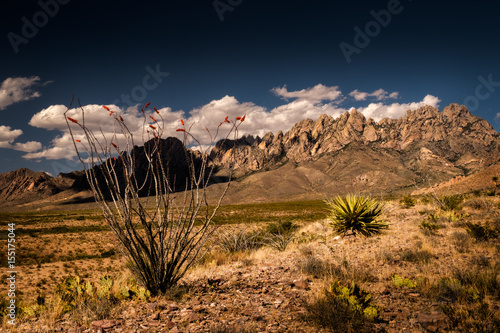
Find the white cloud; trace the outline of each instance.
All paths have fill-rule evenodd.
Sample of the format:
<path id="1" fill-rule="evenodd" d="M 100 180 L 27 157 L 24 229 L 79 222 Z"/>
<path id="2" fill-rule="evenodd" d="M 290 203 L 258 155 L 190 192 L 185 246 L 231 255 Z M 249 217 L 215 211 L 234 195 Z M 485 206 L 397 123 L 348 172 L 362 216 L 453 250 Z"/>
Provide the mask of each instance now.
<path id="1" fill-rule="evenodd" d="M 107 141 L 107 148 L 113 142 L 119 146 L 121 150 L 126 149 L 127 142 L 121 128 L 116 120 L 115 115 L 122 117 L 123 121 L 134 138 L 134 142 L 129 144 L 141 145 L 143 141 L 148 139 L 152 134 L 148 133 L 149 125 L 155 125 L 154 118 L 158 121 L 162 119 L 152 108 L 148 108 L 144 114 L 139 110 L 138 106 L 121 109 L 115 105 L 108 105 L 113 114 L 108 111 L 101 105 L 92 104 L 68 110 L 65 105 L 53 105 L 35 114 L 28 123 L 32 126 L 49 130 L 58 130 L 63 133 L 51 141 L 50 146 L 39 152 L 34 152 L 24 155 L 24 159 L 38 159 L 42 158 L 53 159 L 74 159 L 76 155 L 72 138 L 66 122 L 64 114 L 67 110 L 66 116 L 78 121 L 77 125 L 69 121 L 75 140 L 86 142 L 85 135 L 79 124 L 83 124 L 94 133 L 100 142 Z M 180 111 L 173 112 L 171 108 L 158 109 L 164 120 L 164 130 L 170 134 L 174 133 L 181 139 L 181 134 L 175 132 L 176 126 L 180 125 L 179 121 L 184 113 Z M 78 146 L 83 153 L 86 148 L 79 142 Z"/>
<path id="2" fill-rule="evenodd" d="M 0 88 L 0 111 L 15 103 L 28 100 L 42 96 L 39 91 L 33 91 L 33 87 L 39 85 L 40 78 L 37 75 L 32 77 L 16 77 L 8 78 L 1 83 Z"/>
<path id="3" fill-rule="evenodd" d="M 40 142 L 34 141 L 29 141 L 25 143 L 15 143 L 13 149 L 20 151 L 27 152 L 34 152 L 39 150 L 42 149 L 42 145 Z"/>
<path id="4" fill-rule="evenodd" d="M 18 137 L 23 134 L 23 131 L 19 129 L 11 130 L 11 127 L 9 126 L 0 125 L 0 142 L 4 142 L 11 143 Z"/>
<path id="5" fill-rule="evenodd" d="M 322 101 L 336 101 L 341 99 L 342 94 L 338 86 L 327 87 L 321 84 L 319 84 L 313 87 L 296 91 L 288 91 L 286 84 L 283 88 L 276 87 L 271 90 L 274 94 L 286 100 L 293 98 L 296 98 L 300 100 L 306 100 L 312 103 L 318 103 Z"/>
<path id="6" fill-rule="evenodd" d="M 405 103 L 395 103 L 387 105 L 382 103 L 371 103 L 366 107 L 359 108 L 358 111 L 362 112 L 367 118 L 371 118 L 377 121 L 384 118 L 399 118 L 404 116 L 408 110 L 414 110 L 427 105 L 438 108 L 440 102 L 439 98 L 431 95 L 426 95 L 423 100 L 419 102 Z"/>
<path id="7" fill-rule="evenodd" d="M 23 131 L 19 129 L 12 130 L 10 126 L 0 125 L 0 148 L 5 148 L 17 150 L 25 152 L 31 152 L 36 151 L 41 149 L 42 147 L 41 143 L 33 141 L 31 141 L 24 143 L 13 143 L 17 138 L 23 134 Z"/>
<path id="8" fill-rule="evenodd" d="M 278 96 L 295 100 L 270 110 L 250 102 L 240 102 L 233 96 L 225 96 L 186 113 L 181 110 L 175 111 L 167 107 L 158 110 L 164 120 L 162 138 L 174 136 L 182 140 L 185 133 L 175 131 L 182 126 L 179 119 L 183 119 L 191 134 L 198 139 L 203 147 L 207 147 L 212 140 L 206 129 L 208 128 L 213 137 L 219 128 L 217 140 L 223 138 L 231 126 L 225 123 L 219 127 L 226 117 L 231 120 L 246 115 L 245 121 L 240 125 L 238 135 L 257 135 L 262 136 L 269 132 L 287 131 L 300 121 L 308 118 L 315 120 L 322 114 L 337 117 L 351 108 L 338 105 L 343 96 L 339 88 L 316 85 L 315 87 L 290 92 L 284 87 L 271 90 Z M 40 151 L 32 151 L 25 155 L 26 159 L 75 159 L 74 145 L 63 114 L 68 108 L 61 105 L 52 105 L 34 115 L 29 123 L 33 126 L 62 132 L 59 136 L 53 139 L 49 146 Z M 83 123 L 82 108 L 85 114 L 85 125 L 101 138 L 101 130 L 106 138 L 108 148 L 111 141 L 119 146 L 121 150 L 127 149 L 125 139 L 112 115 L 100 105 L 93 104 L 69 110 L 67 115 Z M 425 105 L 437 107 L 440 101 L 437 97 L 427 95 L 422 101 L 410 103 L 399 103 L 385 104 L 383 102 L 373 103 L 357 109 L 367 117 L 379 120 L 386 117 L 393 118 L 403 117 L 408 110 L 413 110 Z M 154 123 L 150 116 L 160 120 L 159 116 L 150 108 L 145 111 L 146 121 L 138 106 L 122 109 L 114 105 L 109 105 L 115 114 L 121 116 L 133 135 L 136 145 L 140 145 L 151 136 L 146 132 Z M 77 145 L 82 149 L 82 143 L 86 142 L 84 134 L 79 126 L 70 122 L 75 139 L 82 140 Z M 376 99 L 397 98 L 397 92 L 390 94 L 381 89 L 368 94 Z"/>
<path id="9" fill-rule="evenodd" d="M 389 93 L 383 89 L 379 89 L 372 92 L 373 93 L 362 92 L 357 89 L 348 94 L 352 97 L 357 101 L 363 101 L 367 99 L 369 97 L 374 97 L 377 101 L 388 99 L 397 99 L 400 93 L 396 92 Z"/>

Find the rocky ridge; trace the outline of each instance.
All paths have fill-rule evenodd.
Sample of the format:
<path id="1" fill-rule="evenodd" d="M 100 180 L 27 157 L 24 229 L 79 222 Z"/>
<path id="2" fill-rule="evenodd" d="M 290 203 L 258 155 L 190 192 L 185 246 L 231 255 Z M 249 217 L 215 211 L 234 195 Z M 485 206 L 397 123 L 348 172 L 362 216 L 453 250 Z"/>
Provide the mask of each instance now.
<path id="1" fill-rule="evenodd" d="M 218 143 L 211 154 L 215 165 L 234 168 L 238 180 L 231 186 L 229 197 L 232 203 L 314 199 L 349 192 L 391 193 L 412 192 L 415 188 L 430 187 L 457 177 L 469 176 L 497 163 L 500 159 L 500 136 L 487 121 L 471 114 L 464 105 L 451 104 L 441 111 L 431 106 L 425 106 L 407 113 L 404 117 L 397 119 L 385 119 L 375 122 L 354 109 L 336 118 L 323 114 L 317 121 L 307 119 L 300 122 L 287 132 L 268 133 L 262 137 L 245 136 L 237 140 Z M 76 191 L 89 189 L 85 174 L 76 172 L 53 178 L 44 173 L 35 173 L 26 169 L 15 171 L 0 175 L 0 192 L 3 203 L 26 202 L 47 198 L 71 187 Z M 162 139 L 163 160 L 169 167 L 177 189 L 185 188 L 187 164 L 184 150 L 180 141 L 173 138 Z M 138 179 L 144 180 L 147 173 L 147 160 L 144 156 L 144 147 L 134 147 Z M 227 171 L 222 168 L 215 183 L 225 182 Z M 198 158 L 195 151 L 194 160 Z"/>
<path id="2" fill-rule="evenodd" d="M 232 164 L 235 168 L 255 171 L 284 162 L 302 163 L 316 160 L 323 155 L 340 151 L 350 144 L 359 143 L 375 149 L 395 152 L 408 155 L 408 169 L 415 171 L 421 166 L 428 167 L 433 163 L 461 169 L 454 171 L 468 175 L 499 160 L 499 135 L 487 121 L 471 114 L 464 105 L 451 104 L 442 111 L 430 106 L 425 106 L 413 111 L 409 110 L 403 118 L 395 119 L 385 118 L 377 122 L 367 118 L 355 109 L 336 118 L 324 114 L 316 121 L 309 119 L 299 122 L 290 130 L 284 134 L 280 131 L 275 134 L 269 132 L 263 138 L 248 136 L 242 138 L 236 142 L 235 160 Z M 223 164 L 228 164 L 232 143 L 228 143 L 223 147 L 217 147 L 216 152 L 225 152 L 219 160 Z"/>
<path id="3" fill-rule="evenodd" d="M 31 201 L 40 199 L 51 196 L 68 189 L 72 186 L 77 176 L 76 173 L 60 174 L 55 178 L 44 172 L 35 172 L 26 168 L 22 168 L 17 170 L 1 174 L 0 175 L 0 196 L 4 202 L 15 201 Z"/>

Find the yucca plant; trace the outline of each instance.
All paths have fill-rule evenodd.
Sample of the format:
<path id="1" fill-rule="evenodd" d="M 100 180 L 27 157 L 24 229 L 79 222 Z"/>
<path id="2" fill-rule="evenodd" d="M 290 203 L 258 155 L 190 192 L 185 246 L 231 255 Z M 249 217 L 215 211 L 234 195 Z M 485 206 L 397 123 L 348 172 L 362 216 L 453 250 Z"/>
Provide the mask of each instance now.
<path id="1" fill-rule="evenodd" d="M 384 204 L 376 200 L 366 196 L 350 194 L 344 197 L 338 196 L 332 199 L 326 201 L 331 210 L 330 218 L 332 221 L 331 225 L 336 232 L 344 236 L 350 231 L 355 235 L 358 233 L 366 237 L 369 237 L 381 233 L 383 229 L 387 229 L 389 224 L 379 219 L 383 211 Z"/>

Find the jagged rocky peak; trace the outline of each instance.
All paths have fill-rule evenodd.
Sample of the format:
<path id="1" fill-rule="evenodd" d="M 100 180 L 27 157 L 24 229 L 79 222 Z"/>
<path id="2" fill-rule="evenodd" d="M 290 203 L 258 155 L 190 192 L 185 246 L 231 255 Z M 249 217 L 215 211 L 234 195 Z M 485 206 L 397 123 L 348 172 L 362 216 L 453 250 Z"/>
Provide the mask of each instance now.
<path id="1" fill-rule="evenodd" d="M 21 201 L 26 202 L 42 198 L 53 195 L 67 189 L 71 186 L 71 180 L 69 180 L 63 175 L 58 176 L 58 178 L 54 178 L 45 172 L 36 172 L 26 168 L 22 168 L 17 170 L 1 174 L 0 175 L 0 196 L 3 202 L 14 201 Z"/>
<path id="2" fill-rule="evenodd" d="M 418 152 L 422 146 L 427 146 L 430 151 L 452 161 L 457 160 L 467 152 L 476 158 L 484 158 L 498 146 L 499 135 L 488 122 L 470 113 L 464 105 L 451 104 L 441 111 L 431 106 L 424 106 L 415 110 L 409 110 L 403 117 L 396 119 L 385 118 L 377 122 L 372 119 L 366 117 L 356 109 L 352 109 L 336 118 L 323 114 L 315 121 L 308 119 L 303 120 L 293 126 L 289 131 L 284 134 L 280 132 L 275 135 L 269 131 L 261 140 L 254 140 L 244 137 L 237 141 L 237 160 L 234 165 L 253 170 L 257 170 L 278 161 L 284 162 L 288 161 L 299 162 L 314 160 L 326 153 L 333 153 L 341 150 L 355 141 L 375 149 L 390 149 L 398 151 L 412 150 L 414 146 L 419 146 Z"/>
<path id="3" fill-rule="evenodd" d="M 461 105 L 454 103 L 453 103 L 443 109 L 442 114 L 446 118 L 451 120 L 457 117 L 468 117 L 472 116 L 472 115 L 465 105 Z"/>

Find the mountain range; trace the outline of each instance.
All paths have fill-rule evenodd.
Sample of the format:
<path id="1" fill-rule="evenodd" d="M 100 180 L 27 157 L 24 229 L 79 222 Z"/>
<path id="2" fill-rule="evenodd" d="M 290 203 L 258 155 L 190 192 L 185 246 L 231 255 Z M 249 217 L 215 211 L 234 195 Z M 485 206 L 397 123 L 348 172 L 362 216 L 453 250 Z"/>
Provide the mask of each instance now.
<path id="1" fill-rule="evenodd" d="M 500 159 L 500 136 L 488 122 L 470 113 L 465 106 L 451 104 L 440 111 L 430 106 L 408 111 L 404 117 L 397 119 L 385 118 L 379 121 L 368 119 L 361 113 L 353 109 L 336 118 L 324 114 L 316 120 L 307 119 L 300 122 L 287 132 L 268 133 L 262 137 L 256 136 L 244 136 L 237 140 L 217 144 L 212 151 L 213 162 L 220 167 L 211 187 L 217 194 L 223 186 L 229 169 L 234 170 L 234 178 L 225 202 L 257 202 L 308 199 L 322 199 L 337 194 L 351 192 L 364 192 L 374 194 L 389 194 L 410 193 L 425 187 L 431 187 L 443 182 L 475 175 L 496 165 Z M 57 193 L 84 190 L 86 181 L 82 172 L 61 174 L 54 178 L 44 173 L 21 169 L 0 175 L 0 196 L 5 205 L 49 198 Z M 177 140 L 169 137 L 167 146 L 175 146 L 177 153 L 169 155 L 170 165 L 185 165 L 185 155 Z M 486 186 L 472 182 L 469 188 L 461 189 L 467 191 Z M 138 160 L 136 164 L 140 166 L 147 162 Z"/>

